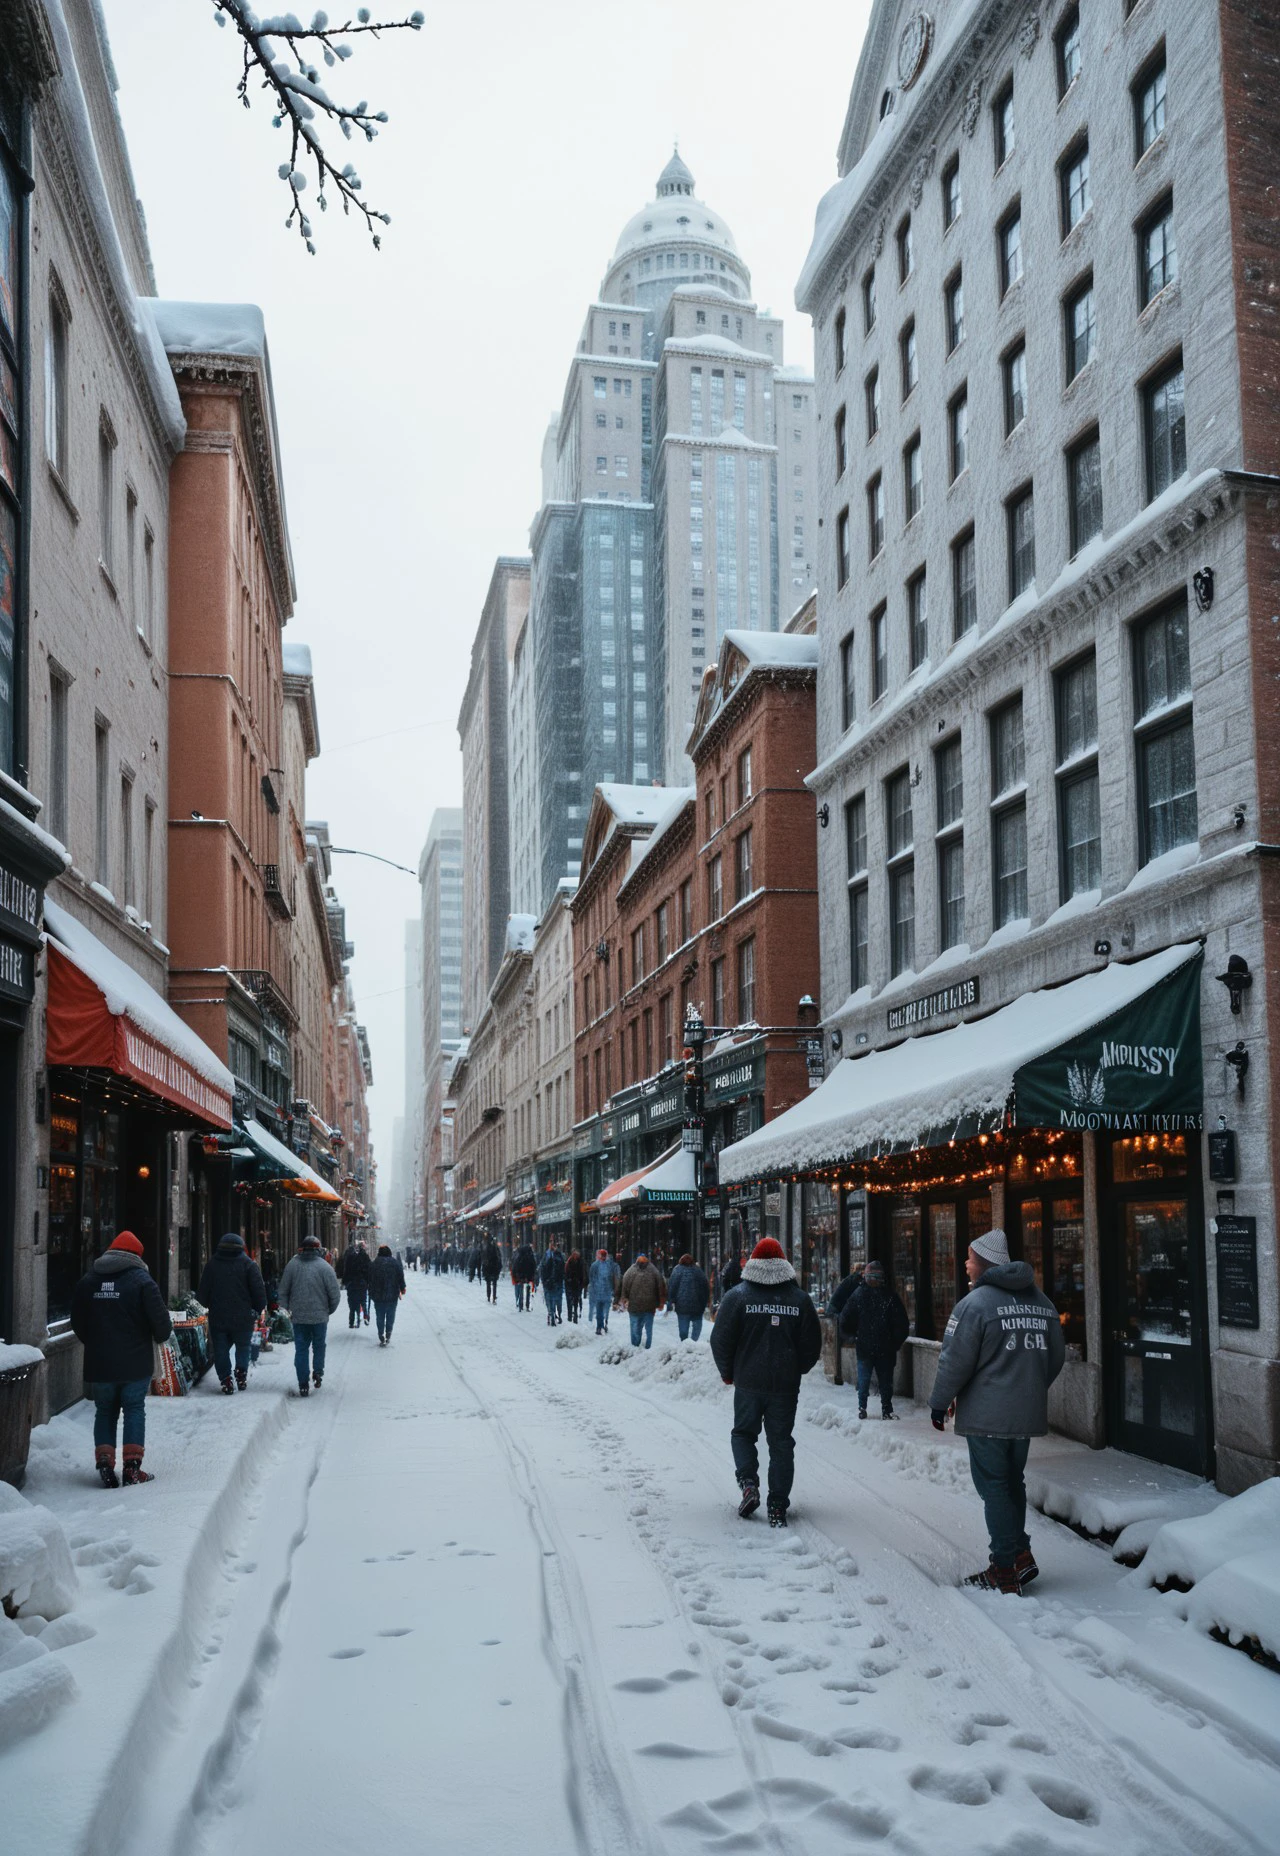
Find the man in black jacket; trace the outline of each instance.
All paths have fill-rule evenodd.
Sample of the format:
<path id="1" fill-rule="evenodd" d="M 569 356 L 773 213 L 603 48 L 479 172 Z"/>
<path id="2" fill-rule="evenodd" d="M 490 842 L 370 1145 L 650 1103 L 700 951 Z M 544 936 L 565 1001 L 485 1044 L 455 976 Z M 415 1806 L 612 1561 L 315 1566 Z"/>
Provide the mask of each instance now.
<path id="1" fill-rule="evenodd" d="M 497 1295 L 497 1285 L 502 1269 L 502 1257 L 498 1246 L 490 1236 L 484 1243 L 482 1254 L 482 1271 L 485 1284 L 487 1301 L 496 1305 Z"/>
<path id="2" fill-rule="evenodd" d="M 785 1527 L 794 1474 L 794 1424 L 801 1378 L 819 1361 L 822 1343 L 820 1321 L 810 1297 L 798 1287 L 794 1271 L 776 1241 L 767 1237 L 757 1244 L 743 1270 L 741 1283 L 725 1295 L 711 1333 L 711 1350 L 722 1379 L 736 1390 L 731 1444 L 741 1495 L 738 1513 L 745 1520 L 760 1506 L 758 1439 L 763 1425 L 769 1450 L 768 1517 L 771 1526 Z"/>
<path id="3" fill-rule="evenodd" d="M 839 1324 L 840 1339 L 854 1346 L 857 1360 L 858 1417 L 865 1420 L 872 1373 L 876 1375 L 883 1419 L 893 1419 L 892 1388 L 897 1356 L 911 1329 L 905 1306 L 897 1293 L 888 1287 L 883 1265 L 873 1261 L 867 1265 L 863 1280 L 847 1300 Z"/>
<path id="4" fill-rule="evenodd" d="M 149 1482 L 154 1477 L 142 1469 L 145 1438 L 145 1399 L 153 1374 L 153 1346 L 172 1334 L 172 1322 L 159 1289 L 143 1262 L 143 1245 L 133 1232 L 122 1231 L 76 1286 L 71 1303 L 71 1327 L 84 1346 L 85 1393 L 95 1401 L 95 1462 L 104 1487 L 119 1487 L 115 1468 L 117 1423 L 123 1410 L 123 1481 L 127 1485 Z"/>
<path id="5" fill-rule="evenodd" d="M 258 1265 L 248 1256 L 243 1238 L 235 1232 L 224 1233 L 201 1275 L 196 1296 L 208 1311 L 210 1341 L 218 1379 L 225 1394 L 246 1390 L 253 1328 L 266 1305 L 266 1289 Z M 231 1349 L 235 1348 L 235 1376 L 232 1380 Z"/>
<path id="6" fill-rule="evenodd" d="M 370 1288 L 375 1309 L 379 1345 L 389 1345 L 393 1328 L 398 1300 L 406 1294 L 406 1280 L 400 1259 L 392 1253 L 388 1245 L 382 1244 L 371 1266 Z"/>
<path id="7" fill-rule="evenodd" d="M 368 1306 L 372 1271 L 372 1262 L 361 1240 L 357 1241 L 346 1250 L 341 1260 L 341 1279 L 346 1292 L 349 1315 L 349 1328 L 358 1327 L 362 1316 L 365 1325 L 369 1324 Z"/>

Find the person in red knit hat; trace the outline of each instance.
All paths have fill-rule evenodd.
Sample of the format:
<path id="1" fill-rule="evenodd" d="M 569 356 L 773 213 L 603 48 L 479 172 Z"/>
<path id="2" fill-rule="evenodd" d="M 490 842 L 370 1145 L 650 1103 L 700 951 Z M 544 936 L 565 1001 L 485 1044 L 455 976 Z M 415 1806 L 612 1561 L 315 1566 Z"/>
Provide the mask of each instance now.
<path id="1" fill-rule="evenodd" d="M 85 1392 L 95 1403 L 94 1443 L 97 1471 L 105 1488 L 117 1488 L 116 1435 L 123 1411 L 123 1481 L 128 1486 L 154 1479 L 142 1469 L 145 1441 L 145 1401 L 153 1373 L 153 1343 L 168 1340 L 173 1325 L 159 1288 L 144 1263 L 144 1246 L 134 1233 L 122 1230 L 77 1285 L 71 1301 L 71 1326 L 84 1347 Z"/>
<path id="2" fill-rule="evenodd" d="M 794 1470 L 794 1425 L 801 1379 L 820 1359 L 822 1340 L 819 1319 L 810 1297 L 799 1287 L 792 1267 L 776 1240 L 765 1238 L 757 1244 L 742 1272 L 742 1281 L 724 1296 L 712 1330 L 711 1350 L 722 1379 L 736 1391 L 731 1445 L 741 1496 L 737 1514 L 748 1519 L 760 1505 L 758 1439 L 763 1426 L 769 1450 L 768 1517 L 771 1526 L 786 1527 Z"/>

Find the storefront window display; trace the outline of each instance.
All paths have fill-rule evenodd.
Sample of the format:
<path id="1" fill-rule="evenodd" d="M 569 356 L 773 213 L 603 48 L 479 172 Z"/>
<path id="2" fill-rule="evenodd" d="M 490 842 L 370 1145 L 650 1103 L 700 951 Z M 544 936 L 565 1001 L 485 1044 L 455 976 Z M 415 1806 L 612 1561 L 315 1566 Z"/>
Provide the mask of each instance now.
<path id="1" fill-rule="evenodd" d="M 818 1309 L 825 1308 L 841 1277 L 840 1256 L 839 1207 L 838 1193 L 834 1187 L 821 1182 L 806 1181 L 803 1186 L 804 1285 Z"/>

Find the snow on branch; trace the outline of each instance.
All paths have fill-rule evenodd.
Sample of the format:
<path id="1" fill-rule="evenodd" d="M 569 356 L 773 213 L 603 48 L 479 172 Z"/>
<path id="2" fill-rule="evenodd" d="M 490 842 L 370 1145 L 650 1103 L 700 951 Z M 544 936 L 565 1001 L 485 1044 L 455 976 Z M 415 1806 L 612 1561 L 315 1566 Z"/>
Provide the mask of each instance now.
<path id="1" fill-rule="evenodd" d="M 370 143 L 388 118 L 386 111 L 371 111 L 366 99 L 350 106 L 333 99 L 320 81 L 319 61 L 333 69 L 352 57 L 351 37 L 401 30 L 421 30 L 425 14 L 417 9 L 406 19 L 372 21 L 369 8 L 362 7 L 341 26 L 332 26 L 325 11 L 315 12 L 308 26 L 292 11 L 259 17 L 244 0 L 212 0 L 217 24 L 224 28 L 229 21 L 242 41 L 243 71 L 236 91 L 245 108 L 250 108 L 249 86 L 256 77 L 273 98 L 273 127 L 288 129 L 291 139 L 290 157 L 277 171 L 290 192 L 291 208 L 285 227 L 296 226 L 310 253 L 314 255 L 313 224 L 302 198 L 310 183 L 307 168 L 314 166 L 319 209 L 328 210 L 327 187 L 338 194 L 345 214 L 353 209 L 364 218 L 376 248 L 381 248 L 379 226 L 391 223 L 388 215 L 372 208 L 360 196 L 363 184 L 352 162 L 339 166 L 327 152 L 322 139 L 325 128 L 336 126 L 345 140 L 361 135 Z"/>

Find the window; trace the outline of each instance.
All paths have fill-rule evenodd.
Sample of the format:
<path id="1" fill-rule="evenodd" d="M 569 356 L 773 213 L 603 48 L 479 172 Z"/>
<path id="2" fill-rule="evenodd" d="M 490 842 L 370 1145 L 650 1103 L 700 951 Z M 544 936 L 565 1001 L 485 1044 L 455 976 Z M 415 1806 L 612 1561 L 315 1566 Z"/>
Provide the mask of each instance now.
<path id="1" fill-rule="evenodd" d="M 607 456 L 603 455 L 596 455 L 596 474 L 607 474 L 608 464 Z"/>
<path id="2" fill-rule="evenodd" d="M 709 922 L 718 921 L 723 913 L 723 880 L 722 857 L 718 854 L 710 862 L 708 869 L 708 900 Z"/>
<path id="3" fill-rule="evenodd" d="M 725 1023 L 725 961 L 722 956 L 711 963 L 711 1013 L 713 1025 L 718 1028 L 723 1028 Z"/>
<path id="4" fill-rule="evenodd" d="M 95 722 L 95 879 L 109 889 L 109 726 L 99 715 Z"/>
<path id="5" fill-rule="evenodd" d="M 904 402 L 915 389 L 919 378 L 919 368 L 915 324 L 913 319 L 907 323 L 900 336 L 900 353 L 902 396 Z"/>
<path id="6" fill-rule="evenodd" d="M 843 475 L 847 466 L 846 408 L 842 405 L 835 415 L 834 425 L 836 476 L 838 481 Z"/>
<path id="7" fill-rule="evenodd" d="M 99 429 L 99 492 L 100 562 L 109 575 L 114 576 L 114 518 L 116 437 L 103 413 Z"/>
<path id="8" fill-rule="evenodd" d="M 867 491 L 868 516 L 869 557 L 873 560 L 882 552 L 885 540 L 885 517 L 883 483 L 878 473 L 869 483 Z"/>
<path id="9" fill-rule="evenodd" d="M 961 392 L 951 403 L 949 410 L 949 432 L 950 480 L 954 482 L 968 467 L 967 438 L 968 416 L 967 392 Z"/>
<path id="10" fill-rule="evenodd" d="M 1024 800 L 1006 808 L 995 816 L 993 823 L 993 848 L 995 927 L 999 928 L 1028 918 L 1026 808 Z"/>
<path id="11" fill-rule="evenodd" d="M 704 806 L 705 816 L 705 827 L 708 838 L 712 835 L 716 827 L 717 818 L 716 809 L 716 795 L 714 783 L 706 789 Z"/>
<path id="12" fill-rule="evenodd" d="M 951 159 L 942 172 L 942 187 L 944 231 L 949 229 L 959 216 L 961 211 L 961 193 L 959 159 L 958 153 Z"/>
<path id="13" fill-rule="evenodd" d="M 1009 598 L 1013 600 L 1033 585 L 1035 574 L 1035 549 L 1033 490 L 1029 487 L 1008 501 L 1007 510 Z"/>
<path id="14" fill-rule="evenodd" d="M 1058 807 L 1060 843 L 1060 898 L 1064 903 L 1073 896 L 1098 889 L 1101 883 L 1101 830 L 1097 757 L 1096 668 L 1093 654 L 1058 672 L 1055 690 Z"/>
<path id="15" fill-rule="evenodd" d="M 752 831 L 749 826 L 736 840 L 735 851 L 735 902 L 741 902 L 752 893 Z"/>
<path id="16" fill-rule="evenodd" d="M 995 802 L 999 803 L 1002 797 L 1021 788 L 1025 780 L 1025 751 L 1022 700 L 1019 695 L 994 711 L 991 720 L 992 762 L 992 789 Z"/>
<path id="17" fill-rule="evenodd" d="M 65 677 L 51 662 L 49 672 L 49 728 L 48 827 L 54 837 L 65 844 L 68 830 L 68 718 L 69 686 Z"/>
<path id="18" fill-rule="evenodd" d="M 1076 146 L 1063 160 L 1059 168 L 1060 203 L 1062 238 L 1067 236 L 1091 208 L 1090 166 L 1088 143 L 1084 142 Z"/>
<path id="19" fill-rule="evenodd" d="M 132 487 L 126 485 L 125 564 L 128 595 L 128 613 L 137 630 L 142 632 L 141 617 L 139 606 L 136 532 L 137 528 L 137 497 Z"/>
<path id="20" fill-rule="evenodd" d="M 660 1058 L 664 1064 L 672 1061 L 675 1055 L 674 1022 L 674 1000 L 672 992 L 668 992 L 662 996 L 659 1002 L 659 1028 Z"/>
<path id="21" fill-rule="evenodd" d="M 1064 306 L 1064 320 L 1066 347 L 1066 380 L 1069 385 L 1093 358 L 1096 334 L 1095 306 L 1093 280 L 1091 275 L 1069 295 Z"/>
<path id="22" fill-rule="evenodd" d="M 900 224 L 897 235 L 898 262 L 900 285 L 905 283 L 912 273 L 914 266 L 914 257 L 911 219 L 909 215 Z"/>
<path id="23" fill-rule="evenodd" d="M 867 433 L 868 442 L 879 433 L 881 422 L 881 403 L 879 373 L 878 368 L 874 368 L 866 378 L 865 387 Z"/>
<path id="24" fill-rule="evenodd" d="M 1140 302 L 1144 308 L 1178 276 L 1178 263 L 1173 223 L 1171 199 L 1165 199 L 1142 224 L 1139 230 Z"/>
<path id="25" fill-rule="evenodd" d="M 1005 425 L 1006 436 L 1010 435 L 1025 418 L 1027 409 L 1027 373 L 1025 343 L 1020 342 L 1004 356 L 1003 365 Z"/>
<path id="26" fill-rule="evenodd" d="M 908 583 L 907 594 L 910 667 L 913 672 L 925 662 L 929 654 L 927 579 L 925 570 L 921 569 Z"/>
<path id="27" fill-rule="evenodd" d="M 976 552 L 974 531 L 970 530 L 953 541 L 952 551 L 953 631 L 956 640 L 966 635 L 977 624 L 976 575 Z"/>
<path id="28" fill-rule="evenodd" d="M 743 749 L 738 758 L 737 768 L 738 782 L 738 805 L 742 806 L 753 797 L 753 770 L 752 749 L 749 744 Z"/>
<path id="29" fill-rule="evenodd" d="M 836 315 L 834 329 L 834 353 L 836 374 L 842 372 L 846 363 L 846 311 L 842 308 Z"/>
<path id="30" fill-rule="evenodd" d="M 619 478 L 625 478 L 629 475 L 628 459 L 625 454 L 615 455 L 615 475 Z"/>
<path id="31" fill-rule="evenodd" d="M 1073 557 L 1092 539 L 1102 532 L 1103 522 L 1100 446 L 1098 432 L 1096 428 L 1068 450 L 1067 456 L 1071 549 Z"/>
<path id="32" fill-rule="evenodd" d="M 1183 369 L 1180 355 L 1177 360 L 1150 381 L 1144 389 L 1143 396 L 1148 501 L 1153 500 L 1184 474 L 1187 469 Z"/>
<path id="33" fill-rule="evenodd" d="M 756 1014 L 755 985 L 755 953 L 754 936 L 741 942 L 738 951 L 738 988 L 737 1023 L 741 1025 L 754 1022 Z"/>
<path id="34" fill-rule="evenodd" d="M 1135 159 L 1140 159 L 1165 131 L 1166 115 L 1166 67 L 1163 47 L 1157 60 L 1148 66 L 1138 80 L 1133 91 L 1135 140 Z"/>
<path id="35" fill-rule="evenodd" d="M 862 292 L 864 316 L 864 331 L 867 335 L 875 328 L 877 308 L 876 277 L 874 267 L 865 274 L 862 285 Z"/>
<path id="36" fill-rule="evenodd" d="M 942 745 L 935 753 L 935 781 L 937 800 L 937 843 L 940 947 L 944 950 L 959 944 L 965 939 L 965 910 L 963 836 L 963 780 L 961 742 L 958 735 Z"/>
<path id="37" fill-rule="evenodd" d="M 993 106 L 993 121 L 995 166 L 997 170 L 1002 167 L 1014 150 L 1016 143 L 1013 82 L 1010 78 L 998 94 Z"/>
<path id="38" fill-rule="evenodd" d="M 935 771 L 937 802 L 937 830 L 943 832 L 961 824 L 963 816 L 963 773 L 960 736 L 955 736 L 938 748 L 935 754 Z"/>
<path id="39" fill-rule="evenodd" d="M 922 504 L 922 455 L 920 438 L 917 434 L 906 446 L 903 453 L 903 468 L 905 516 L 908 523 L 919 514 Z"/>
<path id="40" fill-rule="evenodd" d="M 1021 238 L 1020 211 L 1016 208 L 1000 225 L 998 236 L 1000 283 L 1000 293 L 1002 300 L 1023 274 L 1023 264 Z"/>
<path id="41" fill-rule="evenodd" d="M 847 507 L 839 512 L 837 519 L 837 579 L 838 587 L 842 588 L 847 584 L 850 574 L 850 522 L 849 511 Z"/>
<path id="42" fill-rule="evenodd" d="M 692 879 L 687 877 L 681 884 L 679 894 L 680 936 L 681 945 L 687 944 L 693 937 L 693 918 Z"/>
<path id="43" fill-rule="evenodd" d="M 945 299 L 947 351 L 951 355 L 964 339 L 964 303 L 962 274 L 957 271 L 946 287 Z"/>
<path id="44" fill-rule="evenodd" d="M 1055 37 L 1055 42 L 1059 98 L 1063 98 L 1080 73 L 1082 60 L 1079 6 L 1073 6 L 1068 9 L 1058 27 Z"/>
<path id="45" fill-rule="evenodd" d="M 1135 629 L 1135 710 L 1143 862 L 1149 861 L 1176 847 L 1197 841 L 1198 829 L 1187 610 L 1185 596 Z"/>
<path id="46" fill-rule="evenodd" d="M 870 617 L 871 697 L 873 704 L 886 694 L 888 680 L 887 608 L 882 604 Z"/>
<path id="47" fill-rule="evenodd" d="M 866 876 L 868 863 L 867 848 L 867 819 L 865 794 L 859 794 L 846 803 L 845 812 L 847 867 L 848 880 Z"/>
<path id="48" fill-rule="evenodd" d="M 909 852 L 913 849 L 912 792 L 910 770 L 904 767 L 886 782 L 886 840 L 890 859 Z"/>
<path id="49" fill-rule="evenodd" d="M 886 835 L 889 858 L 890 948 L 891 974 L 896 975 L 914 966 L 915 953 L 914 938 L 915 914 L 911 778 L 909 769 L 904 768 L 886 782 Z"/>
<path id="50" fill-rule="evenodd" d="M 856 716 L 855 657 L 855 636 L 851 631 L 840 643 L 840 681 L 841 729 L 848 730 Z"/>
<path id="51" fill-rule="evenodd" d="M 147 799 L 144 806 L 143 899 L 144 920 L 149 926 L 154 920 L 154 834 L 156 807 L 152 799 Z"/>
<path id="52" fill-rule="evenodd" d="M 667 960 L 670 950 L 670 920 L 671 906 L 669 901 L 664 901 L 656 911 L 655 928 L 656 965 L 660 966 Z"/>
<path id="53" fill-rule="evenodd" d="M 68 371 L 69 317 L 60 287 L 53 279 L 50 291 L 45 353 L 46 443 L 48 458 L 65 482 L 68 475 L 68 420 L 69 406 Z"/>
<path id="54" fill-rule="evenodd" d="M 637 985 L 645 978 L 645 956 L 643 923 L 633 930 L 631 938 L 632 970 L 632 985 Z"/>
<path id="55" fill-rule="evenodd" d="M 136 907 L 133 832 L 133 796 L 134 782 L 132 774 L 124 773 L 121 778 L 120 799 L 120 902 L 127 907 Z"/>
<path id="56" fill-rule="evenodd" d="M 603 399 L 607 397 L 607 377 L 593 377 L 593 390 L 594 398 L 599 399 Z"/>
<path id="57" fill-rule="evenodd" d="M 856 991 L 869 983 L 868 946 L 867 829 L 865 794 L 859 794 L 846 803 L 845 816 L 850 939 L 850 990 Z"/>

